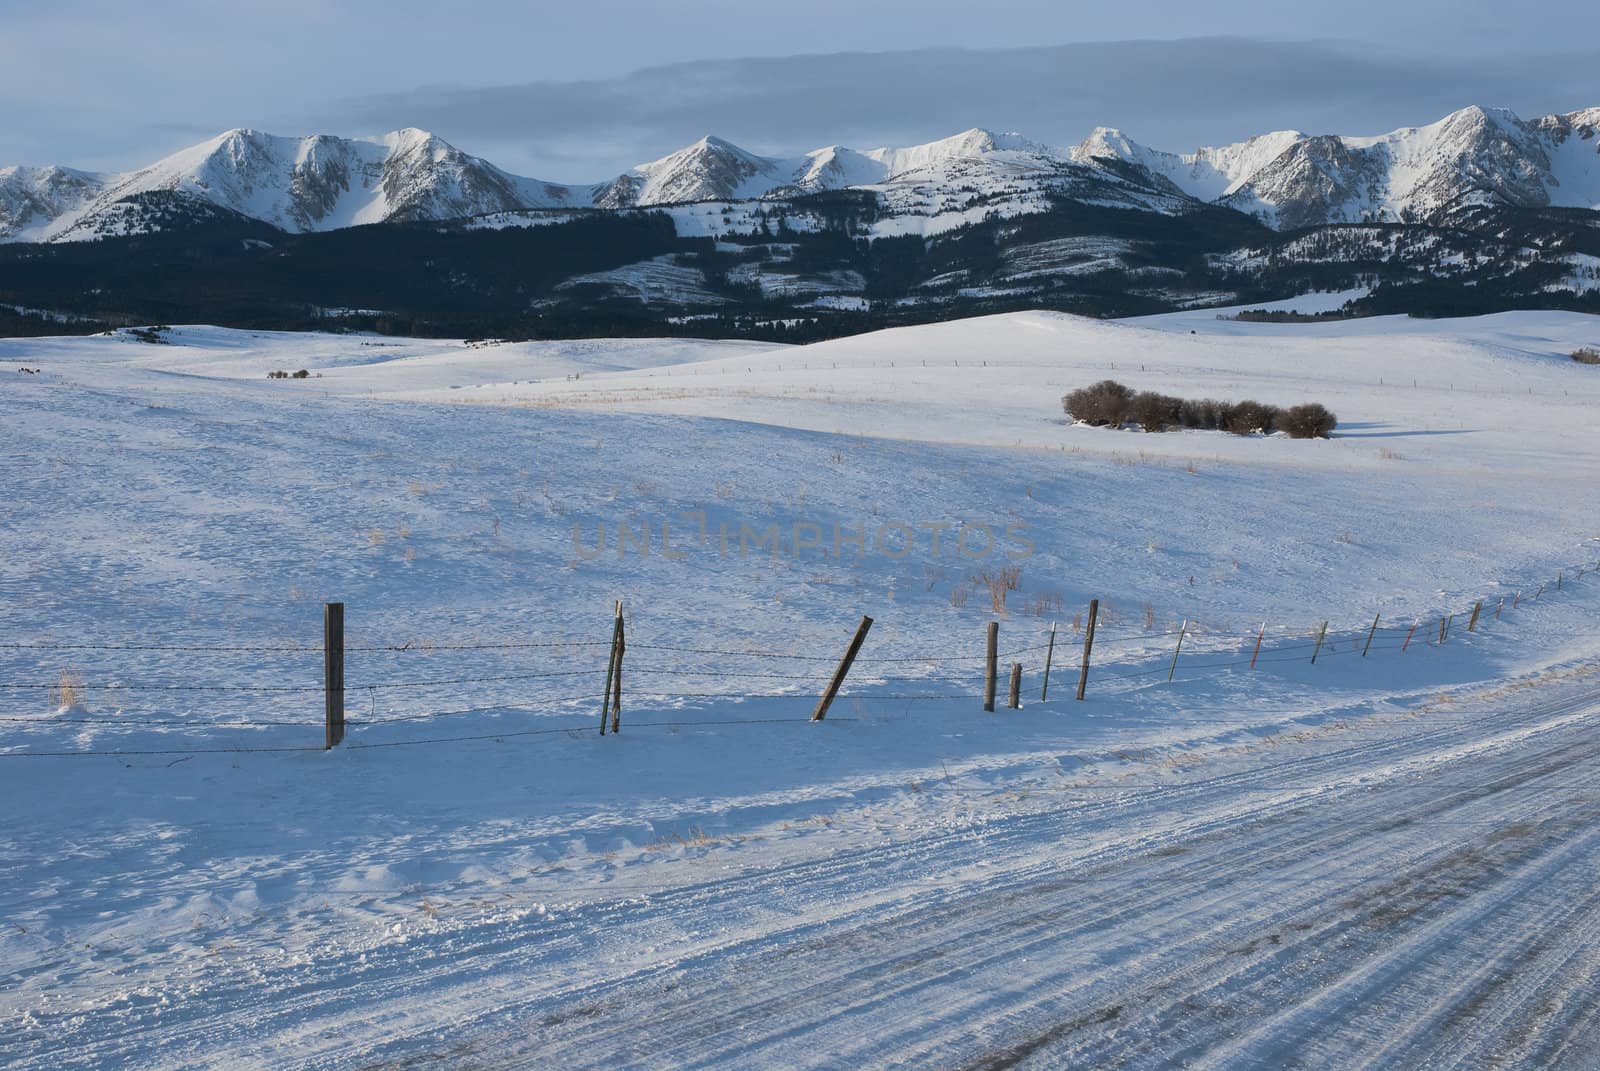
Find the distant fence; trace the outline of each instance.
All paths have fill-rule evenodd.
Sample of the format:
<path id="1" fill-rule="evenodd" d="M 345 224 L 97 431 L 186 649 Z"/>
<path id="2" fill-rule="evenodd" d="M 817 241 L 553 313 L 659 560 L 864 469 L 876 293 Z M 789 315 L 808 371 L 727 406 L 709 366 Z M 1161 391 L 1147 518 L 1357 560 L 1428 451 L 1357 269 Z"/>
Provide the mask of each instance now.
<path id="1" fill-rule="evenodd" d="M 1001 666 L 1007 666 L 1006 707 L 1023 706 L 1024 655 L 1037 656 L 1037 698 L 1047 700 L 1054 674 L 1065 674 L 1077 700 L 1108 684 L 1123 690 L 1189 682 L 1274 664 L 1390 654 L 1444 646 L 1600 571 L 1598 562 L 1564 570 L 1532 587 L 1393 622 L 1376 613 L 1370 621 L 1331 630 L 1328 619 L 1269 637 L 1267 622 L 1244 634 L 1224 634 L 1183 622 L 1174 633 L 1110 622 L 1097 599 L 1066 629 L 1028 630 L 1024 647 L 1000 651 L 1001 620 L 987 622 L 980 649 L 865 654 L 873 619 L 866 616 L 833 654 L 729 646 L 701 646 L 630 639 L 620 601 L 602 639 L 345 645 L 345 604 L 326 603 L 321 644 L 213 644 L 0 642 L 0 651 L 162 653 L 321 660 L 321 681 L 302 668 L 295 683 L 265 685 L 191 680 L 85 682 L 64 671 L 57 681 L 0 681 L 0 697 L 39 693 L 63 712 L 56 716 L 0 715 L 0 723 L 200 729 L 253 729 L 272 726 L 315 727 L 316 717 L 213 719 L 93 716 L 77 710 L 82 696 L 97 693 L 226 695 L 304 701 L 309 715 L 320 692 L 322 741 L 303 745 L 3 752 L 0 758 L 319 751 L 344 745 L 349 728 L 429 722 L 518 707 L 511 702 L 366 718 L 348 716 L 347 701 L 353 695 L 370 697 L 375 712 L 378 694 L 447 689 L 457 693 L 480 686 L 589 681 L 581 691 L 534 700 L 544 707 L 590 701 L 600 717 L 589 726 L 602 737 L 623 732 L 623 702 L 660 709 L 660 700 L 765 700 L 815 704 L 808 715 L 783 718 L 702 719 L 641 725 L 755 725 L 824 720 L 838 698 L 862 702 L 973 702 L 995 711 Z M 503 657 L 539 656 L 540 664 L 513 672 L 423 676 L 383 675 L 349 684 L 344 673 L 350 660 L 487 651 Z M 377 748 L 573 733 L 583 726 L 570 725 L 399 740 L 359 741 L 345 746 Z M 689 655 L 716 660 L 711 668 L 682 668 Z"/>

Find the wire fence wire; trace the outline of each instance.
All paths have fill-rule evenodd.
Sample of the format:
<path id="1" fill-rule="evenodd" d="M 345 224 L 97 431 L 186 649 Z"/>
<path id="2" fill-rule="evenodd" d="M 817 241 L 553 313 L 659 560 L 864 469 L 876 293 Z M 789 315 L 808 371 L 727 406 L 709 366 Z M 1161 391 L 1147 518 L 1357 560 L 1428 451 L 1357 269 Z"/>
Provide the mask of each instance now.
<path id="1" fill-rule="evenodd" d="M 1325 658 L 1446 647 L 1464 622 L 1475 632 L 1526 602 L 1563 589 L 1552 580 L 1524 599 L 1521 591 L 1415 617 L 1409 624 L 1374 623 L 1337 629 L 1286 627 L 1269 640 L 1265 623 L 1253 635 L 1223 634 L 1199 626 L 1164 632 L 1097 623 L 1092 649 L 1139 647 L 1129 653 L 1091 662 L 1089 679 L 1098 685 L 1196 682 L 1218 673 Z M 808 654 L 746 646 L 691 645 L 627 641 L 626 680 L 652 682 L 647 689 L 627 688 L 628 700 L 663 701 L 700 700 L 814 702 L 829 682 L 838 654 Z M 859 703 L 976 701 L 984 699 L 986 653 L 967 649 L 859 656 L 838 699 Z M 363 728 L 431 722 L 482 714 L 513 713 L 602 700 L 600 688 L 572 694 L 528 697 L 450 709 L 377 715 L 377 694 L 593 677 L 599 672 L 594 666 L 577 669 L 542 669 L 511 673 L 359 681 L 342 688 L 345 701 L 357 706 L 365 693 L 372 715 L 345 717 L 344 725 Z M 69 676 L 64 680 L 41 682 L 0 681 L 0 693 L 71 692 L 236 694 L 255 697 L 306 695 L 327 691 L 325 683 L 271 685 L 106 680 L 87 683 Z M 192 718 L 90 715 L 70 709 L 58 714 L 0 715 L 0 723 L 22 726 L 64 725 L 202 730 L 320 727 L 320 718 Z M 0 643 L 3 651 L 293 655 L 325 655 L 324 646 L 299 644 L 64 643 L 23 641 Z M 570 652 L 601 658 L 612 646 L 610 641 L 570 640 L 375 643 L 344 646 L 345 654 L 396 655 L 441 652 Z M 135 748 L 0 752 L 0 758 L 316 752 L 324 746 L 239 746 L 225 747 Z M 342 746 L 356 750 L 594 732 L 593 721 L 577 724 L 400 740 L 356 740 Z M 1001 666 L 1026 655 L 1054 649 L 1061 656 L 1052 669 L 1066 684 L 1083 669 L 1073 654 L 1082 628 L 1063 634 L 1051 627 L 1049 639 L 996 654 Z M 628 723 L 631 728 L 792 724 L 811 721 L 807 716 Z M 708 687 L 694 690 L 655 690 L 654 680 L 727 683 L 738 681 L 791 681 L 782 691 Z M 761 668 L 690 668 L 677 664 L 653 664 L 649 659 L 689 654 L 733 661 L 737 667 L 759 660 Z M 1563 584 L 1600 571 L 1600 563 L 1560 573 Z M 1170 656 L 1159 648 L 1181 637 L 1192 647 L 1186 660 L 1175 645 Z M 773 663 L 815 663 L 807 672 L 780 672 Z M 882 685 L 921 685 L 926 690 L 857 691 Z M 905 668 L 921 665 L 931 672 L 907 675 Z"/>

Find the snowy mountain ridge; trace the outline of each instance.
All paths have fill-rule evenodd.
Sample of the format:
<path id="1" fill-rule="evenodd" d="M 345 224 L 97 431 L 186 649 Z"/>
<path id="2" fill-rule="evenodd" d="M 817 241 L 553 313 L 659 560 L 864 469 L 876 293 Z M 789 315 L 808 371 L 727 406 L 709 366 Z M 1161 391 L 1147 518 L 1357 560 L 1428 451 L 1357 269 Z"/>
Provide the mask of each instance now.
<path id="1" fill-rule="evenodd" d="M 1048 192 L 1173 214 L 1213 202 L 1247 212 L 1280 229 L 1331 223 L 1421 221 L 1453 205 L 1484 198 L 1525 207 L 1600 208 L 1600 107 L 1524 120 L 1509 111 L 1473 106 L 1431 124 L 1366 138 L 1278 131 L 1182 155 L 1144 146 L 1116 129 L 1098 128 L 1076 146 L 1056 148 L 1017 135 L 975 128 L 925 145 L 864 150 L 832 145 L 792 157 L 763 157 L 713 135 L 603 182 L 577 186 L 515 176 L 428 133 L 408 128 L 373 138 L 281 137 L 246 129 L 231 130 L 135 171 L 107 176 L 60 167 L 0 169 L 0 241 L 70 241 L 138 230 L 137 214 L 116 206 L 143 194 L 167 192 L 191 196 L 295 234 L 390 221 L 443 220 L 538 209 L 616 209 L 713 201 L 749 201 L 852 188 L 876 193 L 892 215 L 933 216 L 974 201 L 1005 214 L 1031 210 Z"/>
<path id="2" fill-rule="evenodd" d="M 1292 131 L 1272 133 L 1232 145 L 1179 155 L 1146 148 L 1114 130 L 1098 130 L 1073 150 L 1074 156 L 1085 161 L 1112 158 L 1140 166 L 1191 196 L 1248 212 L 1281 229 L 1337 223 L 1419 222 L 1472 195 L 1484 195 L 1515 206 L 1600 209 L 1600 107 L 1524 120 L 1508 110 L 1471 106 L 1426 126 L 1404 128 L 1373 137 L 1311 136 Z"/>

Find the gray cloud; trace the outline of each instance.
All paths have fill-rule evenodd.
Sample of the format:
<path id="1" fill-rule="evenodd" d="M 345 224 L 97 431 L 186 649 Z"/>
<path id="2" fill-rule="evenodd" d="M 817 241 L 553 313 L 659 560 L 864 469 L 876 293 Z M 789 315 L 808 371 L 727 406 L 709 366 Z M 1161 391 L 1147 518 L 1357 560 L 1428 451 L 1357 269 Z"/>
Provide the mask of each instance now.
<path id="1" fill-rule="evenodd" d="M 339 128 L 369 130 L 419 125 L 514 170 L 567 181 L 594 181 L 712 132 L 761 152 L 794 152 L 836 142 L 863 147 L 928 141 L 973 126 L 1015 130 L 1055 144 L 1076 142 L 1095 125 L 1115 125 L 1148 144 L 1180 151 L 1290 127 L 1313 133 L 1367 134 L 1431 121 L 1467 104 L 1511 107 L 1525 116 L 1600 104 L 1592 53 L 1459 58 L 1415 55 L 1344 42 L 1273 42 L 1240 38 L 1206 38 L 1177 41 L 1136 41 L 993 50 L 934 49 L 696 62 L 649 68 L 618 78 L 477 88 L 428 87 L 352 100 L 321 117 Z"/>

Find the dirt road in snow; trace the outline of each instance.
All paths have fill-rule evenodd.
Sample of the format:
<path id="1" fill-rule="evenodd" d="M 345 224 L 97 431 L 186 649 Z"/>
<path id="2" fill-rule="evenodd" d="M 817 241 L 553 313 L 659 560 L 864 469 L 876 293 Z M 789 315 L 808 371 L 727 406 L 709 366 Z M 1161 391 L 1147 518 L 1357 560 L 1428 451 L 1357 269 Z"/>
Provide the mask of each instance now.
<path id="1" fill-rule="evenodd" d="M 1099 793 L 1069 786 L 1050 808 L 970 830 L 796 864 L 586 912 L 520 943 L 502 931 L 465 942 L 415 976 L 437 1002 L 421 1011 L 438 1043 L 414 1035 L 368 1066 L 549 1067 L 945 1066 L 1597 1067 L 1600 1056 L 1600 693 L 1568 683 L 1392 724 L 1351 727 L 1339 742 L 1221 776 Z M 565 970 L 582 932 L 588 932 L 587 969 Z M 443 1025 L 453 998 L 474 1007 L 470 1019 Z"/>

